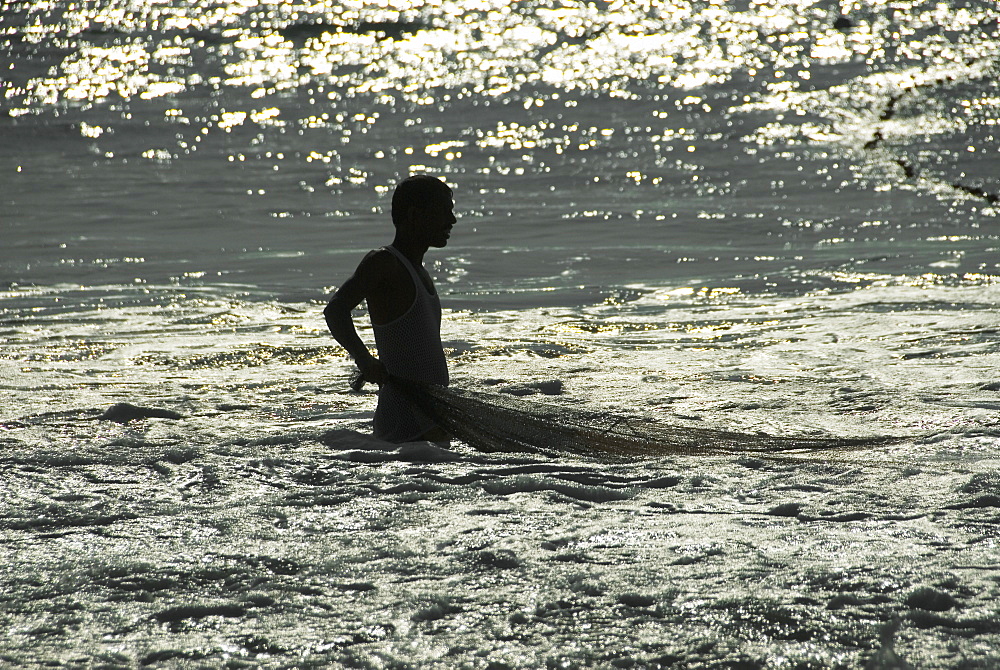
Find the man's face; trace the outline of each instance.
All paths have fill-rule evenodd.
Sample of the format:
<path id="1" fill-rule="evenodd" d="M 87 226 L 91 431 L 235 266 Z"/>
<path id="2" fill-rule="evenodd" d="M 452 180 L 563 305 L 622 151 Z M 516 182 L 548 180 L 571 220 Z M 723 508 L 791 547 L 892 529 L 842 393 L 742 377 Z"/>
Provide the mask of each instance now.
<path id="1" fill-rule="evenodd" d="M 444 196 L 433 201 L 426 206 L 420 208 L 415 211 L 415 220 L 418 229 L 425 242 L 431 247 L 446 247 L 452 228 L 457 220 L 454 214 L 454 203 L 450 197 Z"/>

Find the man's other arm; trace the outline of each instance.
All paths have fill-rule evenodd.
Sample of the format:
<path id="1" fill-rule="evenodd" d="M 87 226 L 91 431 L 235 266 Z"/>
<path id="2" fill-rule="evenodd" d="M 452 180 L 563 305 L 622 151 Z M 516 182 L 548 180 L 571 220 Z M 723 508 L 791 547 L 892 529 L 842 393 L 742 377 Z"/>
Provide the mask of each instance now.
<path id="1" fill-rule="evenodd" d="M 369 255 L 359 266 L 356 272 L 337 290 L 324 310 L 324 316 L 329 329 L 334 338 L 348 353 L 355 362 L 361 373 L 364 380 L 382 385 L 386 379 L 386 372 L 380 361 L 372 355 L 358 334 L 352 316 L 352 311 L 372 294 L 376 289 L 373 282 Z"/>

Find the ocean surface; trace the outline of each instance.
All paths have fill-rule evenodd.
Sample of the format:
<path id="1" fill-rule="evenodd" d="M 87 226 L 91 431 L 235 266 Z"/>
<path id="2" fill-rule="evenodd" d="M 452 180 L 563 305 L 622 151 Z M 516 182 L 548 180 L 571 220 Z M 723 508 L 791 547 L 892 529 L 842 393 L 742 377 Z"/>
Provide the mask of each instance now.
<path id="1" fill-rule="evenodd" d="M 990 0 L 585 2 L 575 0 L 378 2 L 26 0 L 2 3 L 0 26 L 0 668 L 1000 668 L 1000 198 L 1000 9 Z M 658 454 L 624 460 L 592 454 L 485 453 L 463 443 L 390 445 L 369 437 L 375 391 L 350 392 L 351 363 L 325 330 L 321 308 L 366 252 L 392 240 L 387 208 L 394 183 L 414 171 L 435 174 L 453 186 L 459 220 L 448 246 L 426 256 L 445 305 L 443 337 L 457 387 L 676 426 L 789 436 L 898 437 L 894 442 L 835 452 Z M 130 421 L 100 420 L 118 402 L 157 410 Z"/>

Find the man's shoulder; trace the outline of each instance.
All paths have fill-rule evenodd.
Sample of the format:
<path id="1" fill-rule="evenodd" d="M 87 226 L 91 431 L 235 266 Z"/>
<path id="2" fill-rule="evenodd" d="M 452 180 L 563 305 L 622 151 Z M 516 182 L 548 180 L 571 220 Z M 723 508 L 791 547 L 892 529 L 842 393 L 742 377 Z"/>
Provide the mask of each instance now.
<path id="1" fill-rule="evenodd" d="M 371 250 L 367 253 L 362 260 L 362 264 L 366 264 L 375 263 L 375 264 L 386 263 L 394 258 L 392 253 L 386 246 Z"/>
<path id="2" fill-rule="evenodd" d="M 359 265 L 359 268 L 366 270 L 385 271 L 401 266 L 393 253 L 386 248 L 382 247 L 371 251 L 366 254 Z"/>
<path id="3" fill-rule="evenodd" d="M 414 285 L 407 270 L 391 251 L 381 248 L 368 253 L 360 265 L 357 274 L 364 289 L 365 297 L 368 303 L 369 313 L 373 324 L 389 323 L 402 315 L 414 300 Z"/>
<path id="4" fill-rule="evenodd" d="M 398 278 L 408 277 L 406 270 L 392 252 L 383 247 L 369 252 L 362 260 L 358 268 L 359 273 L 379 283 L 391 282 Z"/>

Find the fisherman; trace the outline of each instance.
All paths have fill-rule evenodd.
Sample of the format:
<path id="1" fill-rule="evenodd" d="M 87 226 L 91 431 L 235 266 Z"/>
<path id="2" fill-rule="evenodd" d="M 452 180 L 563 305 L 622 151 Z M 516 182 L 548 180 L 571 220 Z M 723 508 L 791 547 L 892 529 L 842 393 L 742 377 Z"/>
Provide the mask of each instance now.
<path id="1" fill-rule="evenodd" d="M 354 273 L 335 293 L 324 311 L 326 322 L 333 336 L 355 361 L 362 380 L 378 384 L 380 388 L 374 419 L 374 435 L 380 439 L 396 443 L 420 440 L 442 441 L 449 438 L 444 431 L 409 401 L 393 383 L 392 377 L 447 386 L 449 376 L 440 336 L 441 311 L 440 300 L 430 276 L 422 264 L 427 249 L 445 247 L 456 222 L 452 191 L 442 180 L 426 175 L 410 176 L 398 184 L 392 198 L 391 215 L 396 234 L 391 245 L 368 252 Z M 378 357 L 373 356 L 358 334 L 351 313 L 362 301 L 366 300 Z"/>

